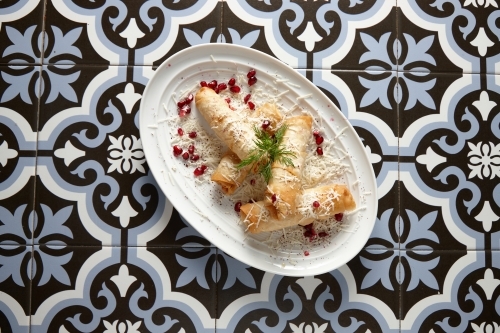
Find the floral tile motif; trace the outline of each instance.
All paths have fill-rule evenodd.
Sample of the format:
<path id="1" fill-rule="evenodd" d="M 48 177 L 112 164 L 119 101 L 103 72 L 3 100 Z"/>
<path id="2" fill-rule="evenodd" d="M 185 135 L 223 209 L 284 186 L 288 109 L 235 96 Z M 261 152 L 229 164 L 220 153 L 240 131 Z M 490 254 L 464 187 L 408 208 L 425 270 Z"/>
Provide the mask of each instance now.
<path id="1" fill-rule="evenodd" d="M 44 1 L 36 0 L 22 0 L 18 1 L 3 1 L 0 5 L 0 64 L 21 65 L 41 65 L 43 54 L 42 50 L 43 28 L 43 23 Z"/>
<path id="2" fill-rule="evenodd" d="M 496 332 L 500 326 L 500 102 L 499 0 L 395 0 L 289 1 L 267 0 L 225 1 L 130 1 L 0 0 L 0 332 L 243 332 L 248 333 L 278 331 L 299 333 L 344 332 Z M 139 134 L 139 104 L 146 85 L 157 66 L 174 53 L 201 43 L 233 43 L 258 49 L 292 66 L 322 90 L 350 121 L 361 138 L 376 174 L 377 194 L 379 205 L 374 231 L 361 252 L 342 268 L 315 277 L 293 278 L 269 274 L 237 261 L 202 237 L 164 198 L 146 163 Z"/>
<path id="3" fill-rule="evenodd" d="M 499 86 L 495 81 L 497 76 L 487 75 L 465 74 L 463 75 L 436 75 L 438 81 L 444 76 L 451 84 L 435 92 L 431 98 L 437 102 L 435 112 L 426 114 L 427 107 L 418 103 L 413 109 L 401 113 L 400 119 L 401 127 L 408 126 L 400 141 L 401 164 L 400 168 L 404 191 L 401 193 L 402 213 L 407 215 L 404 219 L 410 224 L 427 216 L 426 229 L 433 232 L 434 248 L 458 249 L 464 247 L 468 249 L 499 249 L 499 244 L 495 239 L 500 227 L 497 223 L 500 213 L 499 185 L 498 184 L 500 156 L 498 141 L 500 137 L 498 98 Z M 421 207 L 420 216 L 411 217 L 408 213 L 418 211 L 417 206 Z"/>
<path id="4" fill-rule="evenodd" d="M 367 67 L 370 61 L 378 58 L 387 60 L 386 70 L 395 69 L 395 55 L 388 55 L 386 49 L 379 42 L 391 36 L 393 41 L 396 37 L 396 0 L 384 1 L 327 1 L 301 2 L 297 1 L 287 2 L 249 0 L 251 1 L 224 1 L 223 20 L 223 41 L 251 47 L 272 55 L 295 68 L 322 69 L 359 69 Z"/>
<path id="5" fill-rule="evenodd" d="M 421 72 L 427 72 L 426 68 L 436 66 L 437 71 L 472 73 L 500 73 L 498 64 L 500 57 L 499 38 L 499 29 L 495 22 L 500 16 L 497 0 L 467 0 L 459 1 L 445 0 L 434 2 L 430 2 L 422 0 L 414 0 L 410 1 L 398 1 L 400 30 L 400 44 L 406 43 L 408 47 L 417 46 L 418 52 L 410 55 L 416 59 L 421 59 L 414 69 Z M 429 55 L 423 57 L 418 53 L 425 53 Z M 445 61 L 445 64 L 438 64 L 438 61 Z"/>
<path id="6" fill-rule="evenodd" d="M 170 55 L 179 51 L 191 45 L 208 42 L 216 42 L 220 26 L 220 4 L 218 0 L 200 1 L 175 1 L 171 2 L 153 1 L 135 1 L 126 4 L 121 2 L 89 2 L 56 0 L 47 3 L 47 30 L 48 42 L 45 47 L 56 50 L 67 45 L 64 51 L 71 54 L 69 58 L 77 57 L 79 63 L 119 65 L 158 65 Z M 53 63 L 48 58 L 46 64 Z M 196 27 L 189 26 L 196 22 Z M 212 33 L 199 35 L 208 31 Z"/>
<path id="7" fill-rule="evenodd" d="M 183 255 L 179 249 L 164 248 L 148 249 L 141 247 L 122 248 L 118 247 L 71 247 L 35 245 L 33 287 L 31 332 L 62 332 L 85 331 L 120 332 L 150 332 L 154 331 L 173 332 L 215 332 L 215 320 L 210 318 L 214 317 L 215 305 L 211 300 L 215 299 L 215 283 L 205 279 L 204 264 L 193 261 L 186 267 L 176 258 Z M 215 257 L 215 249 L 206 248 L 205 252 Z"/>
<path id="8" fill-rule="evenodd" d="M 31 274 L 30 276 L 32 262 L 31 257 L 32 247 L 24 245 L 17 244 L 15 245 L 2 245 L 0 249 L 0 332 L 29 332 L 29 312 L 31 295 L 30 291 L 31 283 Z M 0 235 L 4 235 L 1 231 Z M 1 244 L 5 244 L 4 240 Z M 3 224 L 0 228 L 5 226 Z"/>
<path id="9" fill-rule="evenodd" d="M 261 272 L 248 267 L 242 267 L 239 262 L 228 263 L 228 269 L 243 272 L 234 285 L 227 288 L 219 289 L 217 327 L 217 332 L 267 332 L 272 331 L 301 333 L 306 332 L 399 332 L 399 322 L 397 317 L 399 301 L 399 291 L 397 287 L 387 294 L 386 287 L 376 282 L 389 273 L 383 265 L 363 267 L 357 257 L 356 261 L 337 270 L 322 275 L 300 278 L 292 278 Z M 383 293 L 387 297 L 380 297 Z"/>
<path id="10" fill-rule="evenodd" d="M 498 286 L 500 282 L 500 271 L 499 262 L 492 258 L 498 258 L 498 251 L 427 251 L 408 251 L 407 258 L 417 258 L 421 256 L 433 256 L 432 265 L 417 263 L 419 269 L 410 271 L 401 270 L 404 281 L 402 285 L 401 326 L 401 332 L 450 332 L 454 331 L 467 332 L 488 332 L 497 329 L 500 316 L 500 290 Z M 413 275 L 418 272 L 417 278 Z"/>

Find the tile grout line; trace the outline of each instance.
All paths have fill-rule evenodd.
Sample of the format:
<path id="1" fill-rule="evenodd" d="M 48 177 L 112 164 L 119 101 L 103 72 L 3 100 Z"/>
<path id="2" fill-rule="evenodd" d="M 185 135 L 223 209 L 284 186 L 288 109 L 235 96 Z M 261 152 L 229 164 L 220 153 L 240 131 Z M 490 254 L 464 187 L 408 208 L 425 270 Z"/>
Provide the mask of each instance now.
<path id="1" fill-rule="evenodd" d="M 45 36 L 46 20 L 47 0 L 43 1 L 41 32 L 42 36 L 42 44 L 40 52 L 41 53 L 40 57 L 39 80 L 37 104 L 36 125 L 35 154 L 34 176 L 33 189 L 33 195 L 32 202 L 34 211 L 36 208 L 37 177 L 38 159 L 39 129 L 41 107 L 42 77 L 44 57 L 44 45 L 46 41 Z M 31 238 L 31 260 L 30 281 L 29 304 L 28 308 L 29 313 L 28 332 L 32 333 L 32 309 L 33 291 L 34 259 L 34 253 L 35 241 L 34 237 L 35 229 L 34 221 L 36 220 L 34 214 L 31 220 L 32 229 Z"/>
<path id="2" fill-rule="evenodd" d="M 397 130 L 397 172 L 398 176 L 397 191 L 398 221 L 399 224 L 401 223 L 401 193 L 400 170 L 400 106 L 398 102 L 396 105 L 396 116 L 397 122 L 396 126 Z M 399 332 L 402 333 L 402 293 L 402 283 L 399 283 L 398 307 L 399 327 Z M 398 10 L 398 0 L 395 0 L 396 9 L 396 38 L 400 37 L 399 36 L 399 17 L 400 13 Z M 401 241 L 400 234 L 398 231 L 398 260 L 400 266 L 401 264 Z M 399 67 L 399 57 L 396 60 L 396 82 L 398 83 L 399 79 L 400 68 Z M 399 271 L 398 274 L 399 281 L 401 281 L 401 271 Z M 399 84 L 398 84 L 397 93 L 399 99 L 400 90 L 399 89 Z M 397 54 L 399 54 L 399 44 L 397 44 L 397 50 Z M 399 225 L 400 231 L 401 229 L 401 225 Z"/>

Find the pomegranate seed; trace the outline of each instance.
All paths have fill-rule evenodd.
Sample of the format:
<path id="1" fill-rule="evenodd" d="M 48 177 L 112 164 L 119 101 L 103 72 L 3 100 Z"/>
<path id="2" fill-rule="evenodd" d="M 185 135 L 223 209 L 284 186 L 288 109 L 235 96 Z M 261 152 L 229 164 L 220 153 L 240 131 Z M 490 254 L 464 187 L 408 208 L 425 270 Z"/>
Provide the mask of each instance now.
<path id="1" fill-rule="evenodd" d="M 199 160 L 200 156 L 196 154 L 193 154 L 191 157 L 191 161 L 195 161 Z"/>
<path id="2" fill-rule="evenodd" d="M 315 140 L 316 144 L 319 145 L 322 143 L 323 143 L 324 139 L 322 136 L 318 135 Z"/>
<path id="3" fill-rule="evenodd" d="M 191 132 L 188 134 L 190 138 L 196 138 L 197 137 L 197 133 L 194 131 L 192 132 Z"/>
<path id="4" fill-rule="evenodd" d="M 216 89 L 218 84 L 216 80 L 211 80 L 213 81 L 208 82 L 207 86 L 212 89 L 214 90 Z"/>
<path id="5" fill-rule="evenodd" d="M 186 160 L 190 157 L 189 156 L 188 152 L 184 152 L 182 155 L 182 157 L 185 161 Z"/>
<path id="6" fill-rule="evenodd" d="M 305 256 L 309 256 L 310 252 L 309 254 L 309 251 L 305 250 L 304 253 Z"/>
<path id="7" fill-rule="evenodd" d="M 316 151 L 317 155 L 321 155 L 319 156 L 323 155 L 323 149 L 321 147 L 317 147 Z"/>
<path id="8" fill-rule="evenodd" d="M 250 183 L 252 186 L 255 185 L 256 181 L 255 179 L 251 179 L 250 182 Z"/>
<path id="9" fill-rule="evenodd" d="M 255 69 L 251 69 L 247 74 L 247 78 L 250 78 L 255 76 L 256 75 L 256 71 Z"/>
<path id="10" fill-rule="evenodd" d="M 314 208 L 319 208 L 320 206 L 320 202 L 318 201 L 314 201 L 313 204 L 312 204 Z"/>
<path id="11" fill-rule="evenodd" d="M 179 112 L 184 112 L 185 114 L 189 114 L 191 111 L 191 107 L 188 105 L 186 104 L 181 107 Z"/>
<path id="12" fill-rule="evenodd" d="M 234 86 L 236 82 L 234 78 L 230 78 L 228 82 L 229 87 L 230 86 Z"/>
<path id="13" fill-rule="evenodd" d="M 217 88 L 219 91 L 223 91 L 223 90 L 227 89 L 227 85 L 224 83 L 219 83 Z"/>
<path id="14" fill-rule="evenodd" d="M 318 235 L 317 234 L 313 226 L 313 223 L 311 223 L 303 227 L 305 228 L 304 237 L 310 238 L 308 239 L 311 241 L 312 241 L 317 238 Z"/>
<path id="15" fill-rule="evenodd" d="M 180 108 L 184 107 L 186 104 L 186 100 L 182 99 L 184 100 L 181 100 L 177 102 L 177 106 Z"/>
<path id="16" fill-rule="evenodd" d="M 314 137 L 315 137 L 319 136 L 320 132 L 320 131 L 316 129 L 316 130 L 313 131 L 313 133 Z"/>
<path id="17" fill-rule="evenodd" d="M 240 211 L 242 204 L 242 203 L 238 201 L 234 206 L 234 210 L 237 212 L 241 212 Z"/>
<path id="18" fill-rule="evenodd" d="M 205 171 L 207 168 L 207 166 L 206 165 L 202 165 L 200 166 L 201 170 Z"/>
<path id="19" fill-rule="evenodd" d="M 194 145 L 190 145 L 188 148 L 188 150 L 189 154 L 193 154 L 195 150 L 195 146 Z"/>
<path id="20" fill-rule="evenodd" d="M 179 117 L 181 117 L 181 118 L 187 115 L 187 112 L 184 110 L 180 109 L 178 113 Z"/>
<path id="21" fill-rule="evenodd" d="M 251 94 L 247 94 L 244 98 L 244 103 L 246 103 L 250 100 L 251 96 Z"/>
<path id="22" fill-rule="evenodd" d="M 235 85 L 230 87 L 230 91 L 234 93 L 239 93 L 241 90 L 242 89 L 238 86 Z"/>
<path id="23" fill-rule="evenodd" d="M 195 176 L 199 176 L 203 175 L 205 170 L 202 169 L 202 167 L 199 167 L 195 168 L 194 172 L 193 172 Z"/>
<path id="24" fill-rule="evenodd" d="M 276 194 L 273 194 L 271 198 L 273 204 L 274 203 L 275 203 L 277 199 L 277 198 Z"/>
<path id="25" fill-rule="evenodd" d="M 261 125 L 264 130 L 268 128 L 270 125 L 270 121 L 268 120 L 264 120 L 262 124 L 263 125 Z"/>
<path id="26" fill-rule="evenodd" d="M 200 84 L 201 87 L 207 87 L 208 86 L 206 81 L 201 81 Z"/>
<path id="27" fill-rule="evenodd" d="M 335 220 L 339 222 L 342 221 L 343 217 L 343 213 L 339 213 L 334 215 Z"/>
<path id="28" fill-rule="evenodd" d="M 325 237 L 329 235 L 328 233 L 323 231 L 324 232 L 321 232 L 317 235 L 321 238 Z"/>
<path id="29" fill-rule="evenodd" d="M 174 144 L 173 149 L 174 156 L 178 156 L 182 154 L 183 150 L 182 148 L 176 145 L 175 146 Z"/>
<path id="30" fill-rule="evenodd" d="M 225 98 L 225 100 L 229 105 L 231 101 L 231 99 L 229 98 Z"/>
<path id="31" fill-rule="evenodd" d="M 190 93 L 185 99 L 187 103 L 191 103 L 194 99 L 194 98 L 193 94 Z"/>
<path id="32" fill-rule="evenodd" d="M 250 77 L 248 80 L 248 85 L 250 86 L 254 85 L 257 81 L 257 78 L 255 77 Z"/>
<path id="33" fill-rule="evenodd" d="M 179 136 L 183 136 L 184 132 L 182 128 L 179 128 L 178 127 L 177 132 Z"/>
<path id="34" fill-rule="evenodd" d="M 253 102 L 249 101 L 247 104 L 250 109 L 253 110 L 255 109 L 255 104 Z"/>

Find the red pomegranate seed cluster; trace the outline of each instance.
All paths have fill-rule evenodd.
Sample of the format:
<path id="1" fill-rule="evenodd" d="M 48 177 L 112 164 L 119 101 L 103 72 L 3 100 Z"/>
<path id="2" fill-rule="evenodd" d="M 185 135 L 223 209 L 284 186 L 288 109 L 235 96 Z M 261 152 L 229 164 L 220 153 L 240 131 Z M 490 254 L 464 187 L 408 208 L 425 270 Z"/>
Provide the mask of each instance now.
<path id="1" fill-rule="evenodd" d="M 202 165 L 199 167 L 195 168 L 194 172 L 193 172 L 195 176 L 199 176 L 203 175 L 207 168 L 207 166 L 206 165 Z"/>
<path id="2" fill-rule="evenodd" d="M 329 235 L 328 233 L 323 231 L 318 233 L 316 231 L 314 228 L 314 227 L 313 223 L 307 224 L 309 225 L 304 226 L 305 231 L 303 232 L 304 237 L 309 238 L 309 241 L 313 241 L 314 240 L 318 237 L 322 238 L 327 236 Z"/>
<path id="3" fill-rule="evenodd" d="M 193 94 L 189 94 L 188 96 L 181 100 L 177 102 L 178 112 L 179 117 L 183 117 L 190 113 L 191 113 L 191 107 L 190 105 L 194 98 Z"/>
<path id="4" fill-rule="evenodd" d="M 318 146 L 316 149 L 317 156 L 318 155 L 323 155 L 323 151 L 322 147 L 318 147 L 323 143 L 324 139 L 324 137 L 320 134 L 319 130 L 315 129 L 313 132 L 313 136 L 315 137 L 315 142 Z"/>
<path id="5" fill-rule="evenodd" d="M 182 147 L 175 145 L 173 147 L 173 152 L 174 156 L 178 157 L 180 156 L 185 160 L 192 160 L 190 161 L 195 162 L 200 159 L 200 155 L 199 154 L 195 154 L 195 146 L 196 145 L 192 144 L 188 146 L 187 151 L 184 151 Z M 202 165 L 194 170 L 194 175 L 197 176 L 203 175 L 208 166 Z M 188 134 L 190 138 L 196 138 L 197 136 L 196 132 L 193 131 Z M 183 131 L 180 127 L 178 130 L 179 135 L 183 135 Z"/>
<path id="6" fill-rule="evenodd" d="M 247 74 L 248 81 L 247 82 L 249 86 L 250 86 L 254 85 L 257 81 L 256 75 L 256 71 L 255 69 L 251 69 Z"/>
<path id="7" fill-rule="evenodd" d="M 343 213 L 337 213 L 339 214 L 335 214 L 334 217 L 336 221 L 341 222 L 343 218 Z"/>

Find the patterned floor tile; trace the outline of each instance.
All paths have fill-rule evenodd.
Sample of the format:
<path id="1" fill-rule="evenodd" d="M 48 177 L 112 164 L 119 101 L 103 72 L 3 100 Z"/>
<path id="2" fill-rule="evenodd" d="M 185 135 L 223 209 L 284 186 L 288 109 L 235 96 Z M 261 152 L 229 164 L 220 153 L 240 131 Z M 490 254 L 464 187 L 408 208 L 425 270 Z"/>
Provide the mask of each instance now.
<path id="1" fill-rule="evenodd" d="M 215 287 L 212 278 L 206 279 L 204 263 L 192 259 L 185 268 L 181 259 L 195 251 L 168 248 L 104 247 L 47 246 L 35 246 L 32 308 L 32 332 L 73 332 L 77 331 L 144 332 L 160 331 L 165 332 L 214 332 L 215 322 L 211 317 L 215 314 Z M 215 249 L 197 249 L 205 255 L 215 257 Z"/>
<path id="2" fill-rule="evenodd" d="M 395 290 L 391 287 L 387 290 L 384 275 L 391 275 L 386 266 L 378 264 L 371 266 L 359 258 L 335 271 L 317 276 L 294 278 L 265 273 L 243 265 L 235 261 L 228 261 L 225 254 L 224 261 L 228 271 L 228 280 L 218 281 L 218 301 L 217 332 L 298 332 L 398 332 L 399 324 L 398 318 L 399 292 L 397 282 Z M 394 251 L 390 251 L 393 256 L 398 254 Z M 382 251 L 375 250 L 371 252 L 377 253 Z M 223 276 L 226 268 L 222 268 Z M 396 276 L 393 272 L 391 280 Z M 382 284 L 377 282 L 382 279 Z M 229 279 L 232 283 L 228 284 Z"/>
<path id="3" fill-rule="evenodd" d="M 398 1 L 398 20 L 400 29 L 401 63 L 402 68 L 411 66 L 410 60 L 419 61 L 413 65 L 415 69 L 421 70 L 429 69 L 441 72 L 486 73 L 499 73 L 497 64 L 499 60 L 500 52 L 498 45 L 498 28 L 494 23 L 500 15 L 496 1 L 442 1 L 436 3 L 420 0 L 410 0 L 406 1 Z M 403 68 L 408 71 L 411 68 Z"/>
<path id="4" fill-rule="evenodd" d="M 426 237 L 423 233 L 417 237 L 431 241 L 433 249 L 460 249 L 464 247 L 471 249 L 498 249 L 500 244 L 494 240 L 500 226 L 497 222 L 500 215 L 500 206 L 498 178 L 498 142 L 500 138 L 499 115 L 499 87 L 496 76 L 464 75 L 439 75 L 436 76 L 437 82 L 449 82 L 440 89 L 429 92 L 428 96 L 433 102 L 436 109 L 432 110 L 418 102 L 414 108 L 401 112 L 401 127 L 406 129 L 400 141 L 402 190 L 401 194 L 402 218 L 407 228 L 404 232 L 411 240 L 418 235 L 410 236 L 412 225 L 425 226 Z M 404 247 L 413 245 L 405 242 Z"/>
<path id="5" fill-rule="evenodd" d="M 402 260 L 402 268 L 400 272 L 403 281 L 402 286 L 402 310 L 401 332 L 484 332 L 493 331 L 498 327 L 500 315 L 500 269 L 498 262 L 492 262 L 492 257 L 498 257 L 498 252 L 482 251 L 409 251 L 403 255 L 408 260 Z M 433 257 L 428 261 L 423 263 L 421 257 Z"/>
<path id="6" fill-rule="evenodd" d="M 48 64 L 65 59 L 79 58 L 78 63 L 121 65 L 149 65 L 161 63 L 168 56 L 189 46 L 205 42 L 216 41 L 220 28 L 220 4 L 218 0 L 181 2 L 140 1 L 111 3 L 90 2 L 85 4 L 75 1 L 55 0 L 47 3 L 47 35 L 52 37 L 46 45 L 47 49 L 53 50 L 57 52 L 65 52 L 61 59 L 52 59 L 53 51 L 46 60 Z"/>
<path id="7" fill-rule="evenodd" d="M 364 68 L 366 61 L 367 67 L 372 59 L 380 58 L 387 59 L 387 70 L 394 69 L 395 58 L 388 59 L 386 50 L 378 44 L 377 40 L 391 36 L 394 41 L 396 33 L 396 1 L 326 2 L 321 1 L 307 2 L 276 2 L 251 0 L 252 1 L 224 1 L 223 20 L 223 31 L 224 41 L 254 48 L 276 57 L 294 68 L 355 69 Z"/>
<path id="8" fill-rule="evenodd" d="M 34 216 L 33 211 L 36 160 L 37 120 L 37 113 L 38 105 L 36 95 L 29 96 L 16 89 L 22 85 L 18 82 L 14 83 L 17 77 L 10 75 L 11 71 L 20 68 L 16 66 L 0 66 L 0 95 L 0 224 L 0 239 L 4 244 L 27 245 L 32 245 Z M 39 70 L 40 66 L 31 66 L 35 70 Z"/>
<path id="9" fill-rule="evenodd" d="M 30 300 L 31 296 L 30 292 L 31 286 L 32 250 L 32 246 L 20 245 L 6 245 L 5 240 L 2 239 L 0 249 L 0 332 L 29 332 L 29 319 Z M 0 214 L 3 218 L 5 214 Z M 0 228 L 5 226 L 0 224 Z M 0 236 L 4 233 L 0 231 Z"/>
<path id="10" fill-rule="evenodd" d="M 44 1 L 36 0 L 22 0 L 20 1 L 3 1 L 0 5 L 0 64 L 8 64 L 12 65 L 17 64 L 24 66 L 27 64 L 41 64 L 44 53 L 42 46 L 43 30 Z"/>

